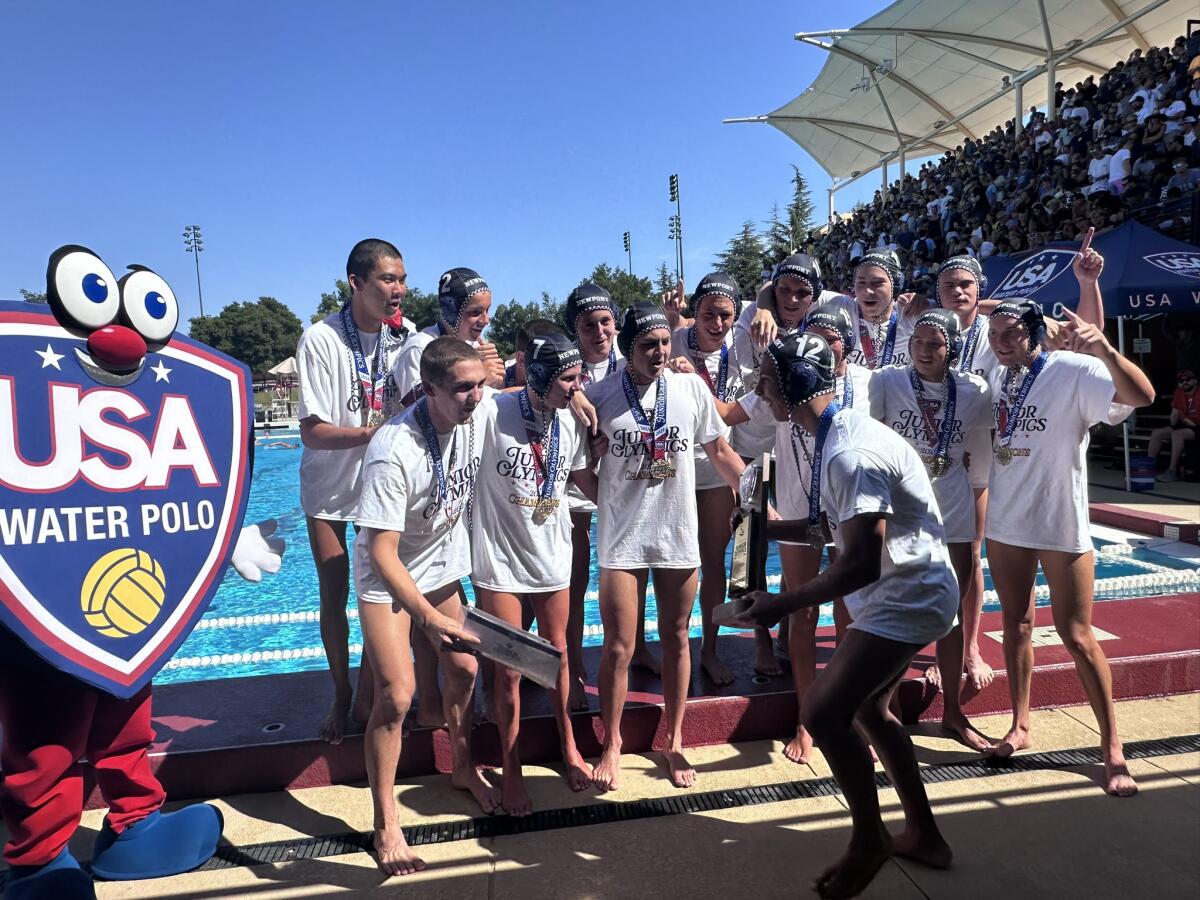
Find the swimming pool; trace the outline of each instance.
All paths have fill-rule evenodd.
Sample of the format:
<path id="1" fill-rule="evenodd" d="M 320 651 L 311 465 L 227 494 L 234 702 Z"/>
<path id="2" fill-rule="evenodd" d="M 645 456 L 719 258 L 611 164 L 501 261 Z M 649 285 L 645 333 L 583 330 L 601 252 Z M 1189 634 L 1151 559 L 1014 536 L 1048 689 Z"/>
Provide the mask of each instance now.
<path id="1" fill-rule="evenodd" d="M 318 624 L 319 595 L 299 498 L 298 470 L 301 449 L 265 443 L 300 444 L 296 432 L 275 432 L 258 446 L 246 522 L 275 518 L 288 547 L 281 572 L 252 585 L 229 570 L 202 621 L 155 680 L 159 684 L 254 675 L 280 674 L 326 668 Z M 1200 571 L 1160 554 L 1097 539 L 1096 596 L 1098 600 L 1169 593 L 1200 588 Z M 585 645 L 600 645 L 602 637 L 597 600 L 597 574 L 594 569 L 585 607 Z M 361 652 L 361 633 L 352 596 L 349 606 L 351 664 L 356 666 Z M 647 597 L 647 633 L 653 640 L 656 630 L 656 611 L 652 586 Z M 770 586 L 778 588 L 780 568 L 777 554 L 773 550 L 767 563 Z M 985 608 L 998 609 L 985 559 Z M 1037 592 L 1038 605 L 1048 604 L 1048 591 L 1039 572 Z M 692 612 L 693 637 L 699 637 L 699 602 Z M 831 607 L 822 607 L 821 625 L 832 625 Z"/>

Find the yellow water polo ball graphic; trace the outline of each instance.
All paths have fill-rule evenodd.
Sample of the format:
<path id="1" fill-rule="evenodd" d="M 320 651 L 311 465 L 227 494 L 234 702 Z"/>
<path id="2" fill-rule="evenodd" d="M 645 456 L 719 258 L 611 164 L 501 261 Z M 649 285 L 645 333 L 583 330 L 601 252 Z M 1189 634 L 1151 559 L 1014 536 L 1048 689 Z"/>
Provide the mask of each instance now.
<path id="1" fill-rule="evenodd" d="M 118 638 L 136 635 L 149 626 L 160 613 L 165 597 L 165 576 L 161 565 L 146 552 L 130 548 L 123 548 L 106 553 L 91 566 L 83 581 L 80 597 L 82 609 L 88 623 L 104 636 Z"/>

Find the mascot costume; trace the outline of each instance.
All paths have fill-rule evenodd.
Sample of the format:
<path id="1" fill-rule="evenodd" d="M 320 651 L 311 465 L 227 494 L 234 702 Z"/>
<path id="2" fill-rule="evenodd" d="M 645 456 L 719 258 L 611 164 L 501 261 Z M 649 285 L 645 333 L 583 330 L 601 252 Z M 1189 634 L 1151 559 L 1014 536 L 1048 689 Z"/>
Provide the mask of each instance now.
<path id="1" fill-rule="evenodd" d="M 6 898 L 94 898 L 93 876 L 121 880 L 165 876 L 191 870 L 214 855 L 223 824 L 217 808 L 202 804 L 163 814 L 164 791 L 151 769 L 151 679 L 183 642 L 204 612 L 229 563 L 251 581 L 279 568 L 283 542 L 268 537 L 274 522 L 241 528 L 249 489 L 253 428 L 252 378 L 243 364 L 175 333 L 180 308 L 168 284 L 151 270 L 135 265 L 118 281 L 97 254 L 72 244 L 52 253 L 47 272 L 47 306 L 0 302 L 0 729 L 0 809 L 8 830 Z M 83 758 L 89 762 L 108 810 L 87 874 L 67 847 L 78 826 L 85 798 Z"/>

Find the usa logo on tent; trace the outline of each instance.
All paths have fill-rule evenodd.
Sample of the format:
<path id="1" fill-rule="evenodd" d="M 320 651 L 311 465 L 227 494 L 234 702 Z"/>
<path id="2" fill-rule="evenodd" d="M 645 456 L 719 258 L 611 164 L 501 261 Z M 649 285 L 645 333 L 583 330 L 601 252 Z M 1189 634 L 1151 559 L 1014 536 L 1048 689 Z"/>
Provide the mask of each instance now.
<path id="1" fill-rule="evenodd" d="M 1153 265 L 1170 273 L 1200 279 L 1200 253 L 1183 251 L 1175 251 L 1148 255 L 1143 258 Z"/>
<path id="2" fill-rule="evenodd" d="M 1074 250 L 1058 249 L 1047 249 L 1041 251 L 1016 265 L 990 295 L 990 299 L 1006 299 L 1014 297 L 1035 297 L 1037 293 L 1059 278 L 1063 273 L 1069 271 L 1077 254 Z"/>
<path id="3" fill-rule="evenodd" d="M 47 306 L 0 302 L 0 342 L 5 362 L 0 381 L 0 622 L 56 668 L 118 696 L 129 697 L 146 685 L 192 630 L 217 589 L 241 528 L 249 487 L 248 436 L 251 425 L 251 380 L 245 366 L 203 345 L 172 334 L 179 315 L 176 300 L 160 277 L 140 267 L 119 281 L 85 248 L 66 248 L 67 256 L 52 261 Z"/>

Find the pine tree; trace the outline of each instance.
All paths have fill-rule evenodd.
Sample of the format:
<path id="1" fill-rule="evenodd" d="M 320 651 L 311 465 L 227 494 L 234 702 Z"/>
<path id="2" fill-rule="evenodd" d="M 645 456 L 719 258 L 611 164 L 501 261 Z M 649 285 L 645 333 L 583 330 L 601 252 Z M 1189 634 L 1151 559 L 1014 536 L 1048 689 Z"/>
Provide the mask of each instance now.
<path id="1" fill-rule="evenodd" d="M 793 252 L 797 245 L 793 240 L 790 226 L 782 220 L 779 205 L 773 204 L 770 217 L 766 223 L 766 230 L 763 235 L 766 241 L 767 247 L 766 251 L 768 260 L 772 265 L 776 264 Z"/>
<path id="2" fill-rule="evenodd" d="M 790 232 L 792 249 L 800 248 L 805 244 L 812 222 L 814 210 L 807 182 L 797 166 L 793 163 L 793 197 L 788 206 L 788 225 Z"/>
<path id="3" fill-rule="evenodd" d="M 766 249 L 753 221 L 746 221 L 738 235 L 730 239 L 726 250 L 719 254 L 716 261 L 716 268 L 732 273 L 743 293 L 751 293 L 756 290 L 760 282 L 762 272 L 766 264 Z"/>
<path id="4" fill-rule="evenodd" d="M 677 283 L 677 274 L 670 270 L 665 261 L 660 263 L 659 267 L 654 278 L 654 283 L 656 294 L 656 299 L 663 294 L 674 290 Z"/>

